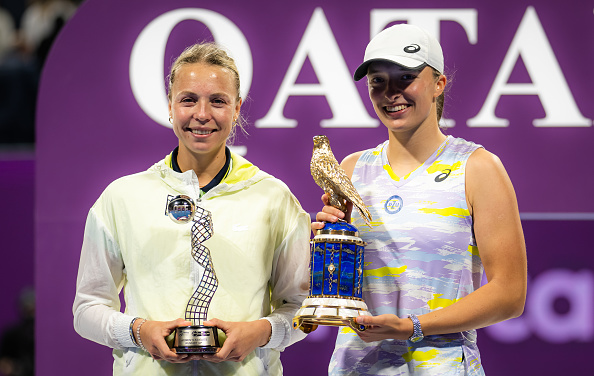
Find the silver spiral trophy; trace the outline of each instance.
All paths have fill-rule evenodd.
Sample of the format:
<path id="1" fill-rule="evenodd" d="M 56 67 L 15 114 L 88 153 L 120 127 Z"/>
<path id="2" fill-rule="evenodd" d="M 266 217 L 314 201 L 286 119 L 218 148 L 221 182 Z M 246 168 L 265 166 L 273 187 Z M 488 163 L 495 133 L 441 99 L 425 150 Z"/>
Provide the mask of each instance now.
<path id="1" fill-rule="evenodd" d="M 207 314 L 210 303 L 217 289 L 218 283 L 209 250 L 202 243 L 213 235 L 212 216 L 209 211 L 195 205 L 194 201 L 190 197 L 183 195 L 178 196 L 168 196 L 166 213 L 175 223 L 185 223 L 193 221 L 191 232 L 191 254 L 194 259 L 204 270 L 198 287 L 191 297 L 186 307 L 185 320 L 192 322 L 191 326 L 178 327 L 175 333 L 174 348 L 177 354 L 215 353 L 220 346 L 216 327 L 202 325 L 207 319 Z"/>

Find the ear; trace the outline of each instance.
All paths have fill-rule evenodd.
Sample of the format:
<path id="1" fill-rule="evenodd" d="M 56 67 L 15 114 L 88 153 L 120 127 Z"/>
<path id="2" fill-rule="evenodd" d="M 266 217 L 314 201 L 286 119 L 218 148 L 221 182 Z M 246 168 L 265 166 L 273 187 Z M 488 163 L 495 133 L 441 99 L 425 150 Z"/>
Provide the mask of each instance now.
<path id="1" fill-rule="evenodd" d="M 237 102 L 235 110 L 235 114 L 234 118 L 237 119 L 239 118 L 240 110 L 242 103 L 242 98 L 239 98 L 239 100 Z"/>
<path id="2" fill-rule="evenodd" d="M 434 98 L 438 98 L 444 91 L 447 83 L 447 78 L 446 76 L 442 74 L 438 79 L 435 84 L 435 87 Z"/>

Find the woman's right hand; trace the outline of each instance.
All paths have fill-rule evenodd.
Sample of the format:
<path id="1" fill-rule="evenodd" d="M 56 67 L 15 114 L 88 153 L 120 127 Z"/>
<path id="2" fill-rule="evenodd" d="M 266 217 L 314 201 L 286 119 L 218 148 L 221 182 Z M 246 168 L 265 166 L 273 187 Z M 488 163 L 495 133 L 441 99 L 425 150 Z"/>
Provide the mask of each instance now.
<path id="1" fill-rule="evenodd" d="M 321 211 L 316 214 L 316 221 L 311 223 L 311 228 L 314 233 L 318 230 L 323 228 L 325 222 L 330 222 L 334 223 L 339 220 L 343 220 L 350 223 L 350 216 L 352 209 L 352 203 L 347 202 L 347 213 L 344 212 L 334 207 L 329 204 L 329 195 L 326 193 L 324 193 L 321 198 L 321 199 L 324 204 L 324 206 Z"/>
<path id="2" fill-rule="evenodd" d="M 165 339 L 178 327 L 193 325 L 192 323 L 180 318 L 173 321 L 158 321 L 148 320 L 142 324 L 139 334 L 143 345 L 152 358 L 156 360 L 164 360 L 173 363 L 184 363 L 193 360 L 201 359 L 200 355 L 177 354 L 170 349 Z M 134 324 L 133 333 L 138 343 L 140 343 L 137 333 L 137 328 L 143 320 L 137 320 Z"/>

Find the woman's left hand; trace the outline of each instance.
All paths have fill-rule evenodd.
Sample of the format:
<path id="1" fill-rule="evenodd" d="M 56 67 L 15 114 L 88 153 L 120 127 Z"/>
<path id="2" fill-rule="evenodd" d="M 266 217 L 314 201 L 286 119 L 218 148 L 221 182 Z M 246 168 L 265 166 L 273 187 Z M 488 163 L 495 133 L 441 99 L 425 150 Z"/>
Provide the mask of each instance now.
<path id="1" fill-rule="evenodd" d="M 355 331 L 364 342 L 372 342 L 387 339 L 407 340 L 413 333 L 413 327 L 412 322 L 409 318 L 402 319 L 392 314 L 383 314 L 385 315 L 373 316 L 360 316 L 356 318 L 356 322 L 367 327 L 364 331 Z"/>
<path id="2" fill-rule="evenodd" d="M 211 326 L 215 326 L 223 331 L 227 337 L 223 345 L 216 354 L 203 354 L 202 359 L 217 363 L 225 361 L 229 361 L 242 362 L 255 348 L 265 345 L 270 337 L 272 328 L 270 324 L 267 320 L 262 319 L 249 322 L 229 322 L 217 319 L 214 319 L 204 322 L 204 325 Z"/>

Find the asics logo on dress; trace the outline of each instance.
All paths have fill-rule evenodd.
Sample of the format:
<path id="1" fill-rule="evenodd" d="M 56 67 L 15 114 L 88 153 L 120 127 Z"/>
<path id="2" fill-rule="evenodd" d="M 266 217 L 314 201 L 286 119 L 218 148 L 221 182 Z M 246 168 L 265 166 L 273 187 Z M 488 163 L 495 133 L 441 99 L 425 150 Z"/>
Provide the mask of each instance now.
<path id="1" fill-rule="evenodd" d="M 452 170 L 450 169 L 444 169 L 440 174 L 435 177 L 435 182 L 441 182 L 448 178 Z"/>

